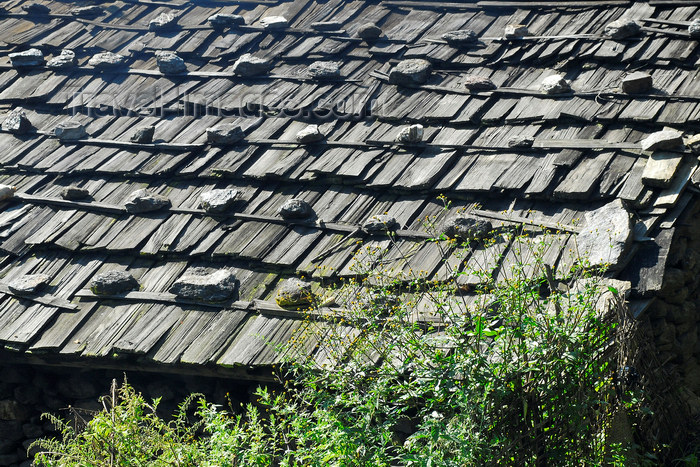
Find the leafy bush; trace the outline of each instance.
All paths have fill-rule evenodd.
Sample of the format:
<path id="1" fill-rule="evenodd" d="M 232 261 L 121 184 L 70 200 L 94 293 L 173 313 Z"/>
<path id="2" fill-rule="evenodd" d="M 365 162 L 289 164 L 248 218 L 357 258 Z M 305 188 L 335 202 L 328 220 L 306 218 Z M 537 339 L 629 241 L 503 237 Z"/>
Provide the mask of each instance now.
<path id="1" fill-rule="evenodd" d="M 456 466 L 494 464 L 542 465 L 623 464 L 626 445 L 615 449 L 606 431 L 611 414 L 620 407 L 613 376 L 616 366 L 615 323 L 610 314 L 623 300 L 616 289 L 605 284 L 582 264 L 571 274 L 557 278 L 545 259 L 556 238 L 544 232 L 535 237 L 507 231 L 496 234 L 478 250 L 488 251 L 499 242 L 508 243 L 512 268 L 495 273 L 483 263 L 459 272 L 449 271 L 450 280 L 430 283 L 418 268 L 403 267 L 400 271 L 387 267 L 383 248 L 367 244 L 353 280 L 339 284 L 332 294 L 344 310 L 321 314 L 311 309 L 303 331 L 290 342 L 290 350 L 299 350 L 283 371 L 284 390 L 257 389 L 257 402 L 238 410 L 224 410 L 199 399 L 196 424 L 187 422 L 187 400 L 171 422 L 155 416 L 156 400 L 150 405 L 126 383 L 106 400 L 104 411 L 96 415 L 80 433 L 63 424 L 63 440 L 42 440 L 37 445 L 46 451 L 36 457 L 40 465 L 172 465 L 183 466 L 262 465 L 370 465 Z M 460 265 L 474 247 L 436 238 L 431 245 Z M 480 277 L 469 296 L 460 293 L 459 274 Z M 303 349 L 311 337 L 320 340 L 318 351 L 310 358 Z M 392 234 L 387 240 L 403 248 Z M 409 254 L 400 259 L 410 265 Z"/>

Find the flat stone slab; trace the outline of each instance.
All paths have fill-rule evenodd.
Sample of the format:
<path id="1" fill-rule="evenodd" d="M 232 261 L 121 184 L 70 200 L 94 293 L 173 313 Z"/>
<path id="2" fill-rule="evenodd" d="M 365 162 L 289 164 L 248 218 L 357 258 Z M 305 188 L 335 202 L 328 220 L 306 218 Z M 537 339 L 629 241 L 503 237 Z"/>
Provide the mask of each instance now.
<path id="1" fill-rule="evenodd" d="M 305 219 L 311 216 L 313 211 L 310 205 L 305 201 L 297 198 L 293 198 L 287 201 L 279 208 L 279 214 L 285 219 L 291 220 L 296 219 Z"/>
<path id="2" fill-rule="evenodd" d="M 673 152 L 655 151 L 649 156 L 642 175 L 642 180 L 645 185 L 653 187 L 665 188 L 669 186 L 683 159 L 683 154 Z"/>
<path id="3" fill-rule="evenodd" d="M 126 63 L 126 57 L 122 56 L 122 55 L 110 52 L 105 52 L 96 54 L 89 59 L 88 65 L 93 67 L 97 69 L 107 69 L 119 67 Z"/>
<path id="4" fill-rule="evenodd" d="M 606 266 L 611 270 L 616 270 L 624 266 L 625 257 L 631 244 L 633 236 L 633 225 L 631 216 L 619 198 L 601 207 L 585 214 L 586 224 L 581 232 L 577 234 L 577 247 L 582 259 L 588 259 L 588 264 L 595 267 Z"/>
<path id="5" fill-rule="evenodd" d="M 200 195 L 200 206 L 209 213 L 223 213 L 230 209 L 235 202 L 239 194 L 238 190 L 227 188 L 225 189 L 216 189 L 205 192 Z"/>
<path id="6" fill-rule="evenodd" d="M 650 91 L 653 87 L 653 79 L 650 74 L 643 72 L 635 72 L 626 76 L 621 83 L 622 92 L 633 94 L 634 93 L 642 93 Z"/>
<path id="7" fill-rule="evenodd" d="M 668 149 L 674 149 L 681 148 L 683 145 L 682 133 L 675 130 L 662 130 L 651 134 L 639 142 L 643 151 L 652 151 Z"/>
<path id="8" fill-rule="evenodd" d="M 54 69 L 68 69 L 73 67 L 77 64 L 77 60 L 74 51 L 67 49 L 63 49 L 61 54 L 57 55 L 50 59 L 47 63 L 47 67 Z"/>
<path id="9" fill-rule="evenodd" d="M 395 230 L 400 226 L 394 217 L 387 214 L 379 214 L 372 216 L 365 221 L 362 226 L 365 231 L 370 232 L 376 232 L 391 231 Z"/>
<path id="10" fill-rule="evenodd" d="M 60 195 L 63 199 L 75 201 L 83 200 L 87 199 L 91 197 L 90 193 L 87 189 L 71 185 L 66 187 L 61 190 Z"/>
<path id="11" fill-rule="evenodd" d="M 290 308 L 310 305 L 313 301 L 314 296 L 311 290 L 311 283 L 295 278 L 291 278 L 284 281 L 281 285 L 276 295 L 276 303 L 283 308 Z"/>
<path id="12" fill-rule="evenodd" d="M 281 16 L 268 16 L 260 20 L 260 25 L 267 29 L 273 30 L 286 28 L 288 25 L 288 21 L 285 17 Z"/>
<path id="13" fill-rule="evenodd" d="M 23 107 L 17 107 L 10 112 L 2 123 L 2 130 L 17 134 L 26 134 L 33 129 L 31 122 L 27 116 Z"/>
<path id="14" fill-rule="evenodd" d="M 256 57 L 249 53 L 246 53 L 239 57 L 233 65 L 232 70 L 237 76 L 249 77 L 262 75 L 268 73 L 273 67 L 273 62 L 267 58 Z"/>
<path id="15" fill-rule="evenodd" d="M 50 277 L 45 274 L 29 274 L 18 277 L 7 284 L 8 288 L 14 293 L 22 295 L 32 295 L 37 293 L 49 283 Z"/>
<path id="16" fill-rule="evenodd" d="M 155 54 L 156 59 L 160 72 L 167 75 L 182 74 L 187 72 L 187 67 L 185 61 L 175 53 L 170 51 L 157 51 Z"/>
<path id="17" fill-rule="evenodd" d="M 422 125 L 418 124 L 414 124 L 401 129 L 395 139 L 396 142 L 406 144 L 415 144 L 420 143 L 423 139 L 424 133 L 424 129 Z"/>
<path id="18" fill-rule="evenodd" d="M 637 35 L 641 29 L 640 25 L 633 20 L 620 19 L 612 22 L 606 25 L 604 32 L 605 35 L 614 39 L 623 39 Z"/>
<path id="19" fill-rule="evenodd" d="M 543 79 L 541 83 L 540 89 L 543 93 L 552 95 L 559 94 L 567 93 L 571 92 L 571 88 L 568 82 L 560 75 L 552 75 Z"/>
<path id="20" fill-rule="evenodd" d="M 207 141 L 213 145 L 230 145 L 235 144 L 244 139 L 245 135 L 240 125 L 229 123 L 221 124 L 206 129 Z"/>
<path id="21" fill-rule="evenodd" d="M 457 239 L 465 241 L 480 240 L 485 239 L 493 229 L 491 222 L 475 217 L 463 215 L 458 215 L 446 219 L 442 226 L 442 231 L 448 238 Z"/>
<path id="22" fill-rule="evenodd" d="M 163 196 L 151 193 L 148 189 L 140 189 L 131 193 L 125 202 L 125 207 L 128 213 L 135 214 L 150 212 L 156 211 L 171 205 L 171 203 L 169 199 Z"/>
<path id="23" fill-rule="evenodd" d="M 360 38 L 366 41 L 370 41 L 377 40 L 382 34 L 382 29 L 373 23 L 366 23 L 357 28 L 356 35 Z"/>
<path id="24" fill-rule="evenodd" d="M 155 133 L 155 125 L 150 125 L 148 126 L 144 126 L 137 128 L 132 136 L 131 135 L 130 141 L 135 143 L 148 144 L 153 142 L 153 138 Z"/>
<path id="25" fill-rule="evenodd" d="M 424 84 L 428 79 L 432 70 L 432 66 L 429 61 L 422 59 L 408 59 L 400 62 L 390 71 L 389 78 L 389 83 L 404 86 L 408 86 Z"/>
<path id="26" fill-rule="evenodd" d="M 324 139 L 324 134 L 320 132 L 319 126 L 314 124 L 315 125 L 309 125 L 303 129 L 299 131 L 296 135 L 296 141 L 301 144 L 307 144 L 320 141 Z"/>
<path id="27" fill-rule="evenodd" d="M 114 295 L 140 289 L 138 281 L 128 272 L 125 271 L 111 270 L 94 277 L 90 284 L 90 290 L 97 295 Z"/>
<path id="28" fill-rule="evenodd" d="M 323 80 L 336 79 L 340 77 L 340 63 L 332 61 L 317 61 L 308 66 L 307 71 L 307 75 L 310 79 L 319 80 Z"/>
<path id="29" fill-rule="evenodd" d="M 210 302 L 219 302 L 234 298 L 238 288 L 238 281 L 233 272 L 226 269 L 222 269 L 209 273 L 203 268 L 194 268 L 193 270 L 185 274 L 180 278 L 170 287 L 169 291 L 179 297 Z"/>
<path id="30" fill-rule="evenodd" d="M 12 66 L 17 68 L 28 67 L 36 67 L 44 65 L 44 54 L 38 49 L 32 48 L 25 51 L 13 53 L 9 54 L 10 61 Z"/>
<path id="31" fill-rule="evenodd" d="M 68 121 L 59 124 L 54 128 L 53 133 L 56 137 L 63 141 L 67 141 L 78 140 L 84 138 L 88 136 L 86 129 L 84 125 L 78 122 L 72 121 Z"/>

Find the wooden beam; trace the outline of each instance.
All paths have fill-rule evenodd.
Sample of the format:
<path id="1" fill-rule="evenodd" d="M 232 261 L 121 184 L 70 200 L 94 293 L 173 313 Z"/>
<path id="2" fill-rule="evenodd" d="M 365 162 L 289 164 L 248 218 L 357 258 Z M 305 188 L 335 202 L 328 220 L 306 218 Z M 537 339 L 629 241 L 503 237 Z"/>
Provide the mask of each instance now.
<path id="1" fill-rule="evenodd" d="M 35 302 L 43 305 L 71 311 L 75 311 L 79 309 L 79 307 L 69 301 L 53 295 L 46 293 L 38 295 L 27 295 L 15 293 L 5 284 L 0 284 L 0 292 L 14 297 L 19 299 L 23 299 Z"/>

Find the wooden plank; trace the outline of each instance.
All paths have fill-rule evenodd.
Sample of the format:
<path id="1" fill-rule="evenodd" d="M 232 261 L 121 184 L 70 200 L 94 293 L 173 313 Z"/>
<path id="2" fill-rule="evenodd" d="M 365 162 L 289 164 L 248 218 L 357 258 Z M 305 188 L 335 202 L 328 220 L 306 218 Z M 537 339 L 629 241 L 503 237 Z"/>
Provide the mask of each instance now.
<path id="1" fill-rule="evenodd" d="M 151 350 L 161 338 L 168 331 L 181 319 L 185 312 L 180 307 L 160 305 L 151 307 L 133 323 L 132 327 L 114 344 L 114 351 L 122 353 L 145 354 Z"/>
<path id="2" fill-rule="evenodd" d="M 216 315 L 208 311 L 203 311 L 195 309 L 185 310 L 184 315 L 166 334 L 161 344 L 150 351 L 149 356 L 154 361 L 166 364 L 173 364 L 178 363 L 183 353 L 196 337 L 199 336 L 209 323 Z"/>
<path id="3" fill-rule="evenodd" d="M 0 292 L 8 295 L 27 300 L 47 306 L 72 311 L 76 311 L 79 307 L 69 301 L 47 293 L 36 295 L 22 295 L 14 292 L 5 284 L 0 284 Z"/>
<path id="4" fill-rule="evenodd" d="M 58 313 L 55 321 L 45 330 L 41 334 L 36 342 L 30 346 L 29 350 L 37 352 L 56 351 L 64 346 L 73 334 L 86 320 L 92 311 L 99 305 L 95 302 L 90 303 L 81 303 L 77 312 L 65 313 Z"/>
<path id="5" fill-rule="evenodd" d="M 225 350 L 249 317 L 249 313 L 236 310 L 225 310 L 218 312 L 215 316 L 195 339 L 182 355 L 181 362 L 186 364 L 203 365 L 212 362 L 216 362 L 218 358 Z"/>

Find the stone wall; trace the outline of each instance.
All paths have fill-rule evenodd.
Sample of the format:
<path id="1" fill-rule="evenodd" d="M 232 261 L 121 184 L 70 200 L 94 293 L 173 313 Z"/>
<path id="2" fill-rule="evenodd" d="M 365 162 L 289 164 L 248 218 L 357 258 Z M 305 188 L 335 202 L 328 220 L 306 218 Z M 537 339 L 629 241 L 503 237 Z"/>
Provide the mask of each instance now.
<path id="1" fill-rule="evenodd" d="M 119 384 L 124 380 L 125 373 L 113 370 L 82 370 L 74 368 L 19 365 L 0 365 L 0 467 L 28 467 L 27 447 L 37 438 L 56 434 L 53 425 L 39 416 L 47 411 L 66 419 L 70 414 L 69 405 L 89 418 L 89 411 L 101 410 L 100 396 L 108 393 L 113 379 Z M 159 410 L 161 416 L 168 416 L 174 412 L 178 404 L 193 392 L 204 393 L 208 401 L 226 406 L 228 398 L 234 406 L 249 400 L 255 385 L 221 379 L 130 371 L 126 373 L 127 381 L 148 400 L 158 397 L 162 398 Z"/>

